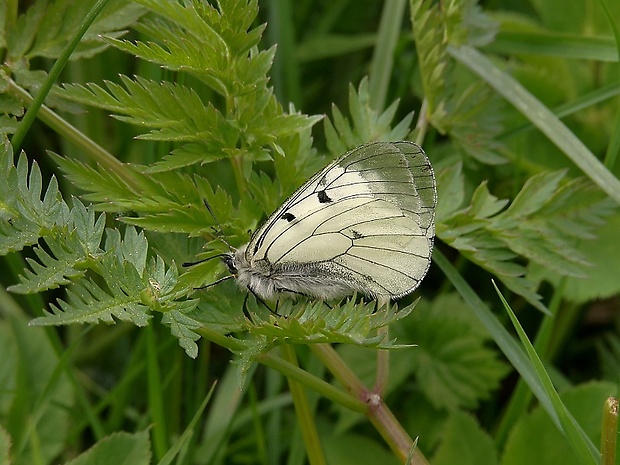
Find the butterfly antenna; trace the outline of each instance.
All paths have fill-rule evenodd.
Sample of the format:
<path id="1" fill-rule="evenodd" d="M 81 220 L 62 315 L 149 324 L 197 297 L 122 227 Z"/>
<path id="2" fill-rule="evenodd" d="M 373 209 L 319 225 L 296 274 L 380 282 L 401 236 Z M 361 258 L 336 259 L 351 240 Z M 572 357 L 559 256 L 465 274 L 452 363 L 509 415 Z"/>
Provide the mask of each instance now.
<path id="1" fill-rule="evenodd" d="M 235 276 L 231 274 L 223 277 L 213 282 L 203 286 L 193 288 L 195 289 L 193 290 L 203 290 L 214 286 L 220 283 L 233 278 Z M 195 262 L 197 263 L 201 263 L 202 261 L 200 262 Z M 183 264 L 184 266 L 187 264 Z M 215 257 L 210 257 L 213 258 Z"/>
<path id="2" fill-rule="evenodd" d="M 181 263 L 183 267 L 190 267 L 195 265 L 200 264 L 215 258 L 220 258 L 224 257 L 228 255 L 228 253 L 223 253 L 225 254 L 219 254 L 202 259 L 194 261 L 189 261 Z"/>
<path id="3" fill-rule="evenodd" d="M 216 224 L 217 228 L 213 227 L 216 236 L 225 243 L 229 250 L 233 252 L 234 250 L 226 239 L 226 236 L 220 223 L 218 219 L 214 213 L 210 205 L 206 199 L 203 199 L 203 203 L 214 220 Z"/>

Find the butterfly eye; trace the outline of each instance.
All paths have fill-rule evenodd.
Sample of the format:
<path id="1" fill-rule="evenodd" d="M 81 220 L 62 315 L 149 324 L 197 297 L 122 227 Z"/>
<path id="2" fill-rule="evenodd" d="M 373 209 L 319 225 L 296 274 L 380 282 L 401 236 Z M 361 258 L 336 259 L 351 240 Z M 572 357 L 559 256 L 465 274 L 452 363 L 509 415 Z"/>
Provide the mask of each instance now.
<path id="1" fill-rule="evenodd" d="M 233 274 L 237 274 L 237 267 L 235 262 L 234 255 L 231 253 L 227 253 L 222 256 L 222 259 L 225 264 L 228 268 L 231 273 Z"/>

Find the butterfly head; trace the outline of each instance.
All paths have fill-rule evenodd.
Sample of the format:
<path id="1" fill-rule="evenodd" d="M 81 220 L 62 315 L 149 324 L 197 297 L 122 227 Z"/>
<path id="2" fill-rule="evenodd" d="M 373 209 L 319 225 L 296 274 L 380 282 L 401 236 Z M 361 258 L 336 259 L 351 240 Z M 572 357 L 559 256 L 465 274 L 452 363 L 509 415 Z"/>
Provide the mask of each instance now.
<path id="1" fill-rule="evenodd" d="M 222 260 L 229 270 L 231 274 L 236 275 L 238 271 L 236 264 L 235 255 L 234 251 L 229 253 L 226 253 L 221 256 Z"/>
<path id="2" fill-rule="evenodd" d="M 246 245 L 238 249 L 231 247 L 230 252 L 221 255 L 222 260 L 227 267 L 230 273 L 236 276 L 247 267 L 247 261 L 245 255 Z"/>

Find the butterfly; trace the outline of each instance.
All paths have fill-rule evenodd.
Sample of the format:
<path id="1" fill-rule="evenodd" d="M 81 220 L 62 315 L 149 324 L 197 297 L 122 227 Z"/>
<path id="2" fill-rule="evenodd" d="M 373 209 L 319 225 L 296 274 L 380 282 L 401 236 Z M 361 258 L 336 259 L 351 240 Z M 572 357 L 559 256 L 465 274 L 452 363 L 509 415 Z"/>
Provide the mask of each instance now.
<path id="1" fill-rule="evenodd" d="M 235 277 L 239 285 L 248 289 L 260 299 L 272 300 L 285 292 L 325 300 L 341 298 L 354 293 L 361 293 L 373 299 L 385 298 L 397 299 L 414 291 L 426 274 L 430 265 L 434 236 L 434 219 L 437 196 L 433 169 L 422 148 L 415 143 L 401 141 L 369 143 L 350 150 L 317 173 L 291 195 L 252 235 L 249 243 L 221 256 L 231 274 L 225 278 Z"/>

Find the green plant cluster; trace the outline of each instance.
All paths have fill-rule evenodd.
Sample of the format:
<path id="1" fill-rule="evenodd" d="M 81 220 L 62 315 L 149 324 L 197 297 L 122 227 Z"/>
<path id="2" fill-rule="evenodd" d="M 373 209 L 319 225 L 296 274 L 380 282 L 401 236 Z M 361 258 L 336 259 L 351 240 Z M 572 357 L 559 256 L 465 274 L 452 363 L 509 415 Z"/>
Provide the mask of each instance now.
<path id="1" fill-rule="evenodd" d="M 554 464 L 595 464 L 614 456 L 614 421 L 601 419 L 605 399 L 619 393 L 620 333 L 617 230 L 620 195 L 617 156 L 620 149 L 619 6 L 607 0 L 495 2 L 492 8 L 474 0 L 366 2 L 259 2 L 255 0 L 114 0 L 7 2 L 0 3 L 0 255 L 3 261 L 0 328 L 0 463 L 140 464 L 273 463 Z M 352 297 L 339 302 L 316 302 L 301 298 L 262 303 L 236 286 L 218 256 L 247 242 L 252 230 L 325 163 L 352 148 L 372 140 L 406 140 L 420 142 L 434 165 L 438 191 L 435 263 L 418 296 L 387 305 Z M 601 299 L 612 315 L 593 336 L 582 338 L 577 325 L 596 311 L 592 299 Z M 579 362 L 579 349 L 601 361 L 567 370 L 561 359 Z M 531 345 L 514 314 L 528 327 Z M 504 327 L 513 323 L 521 343 Z"/>

